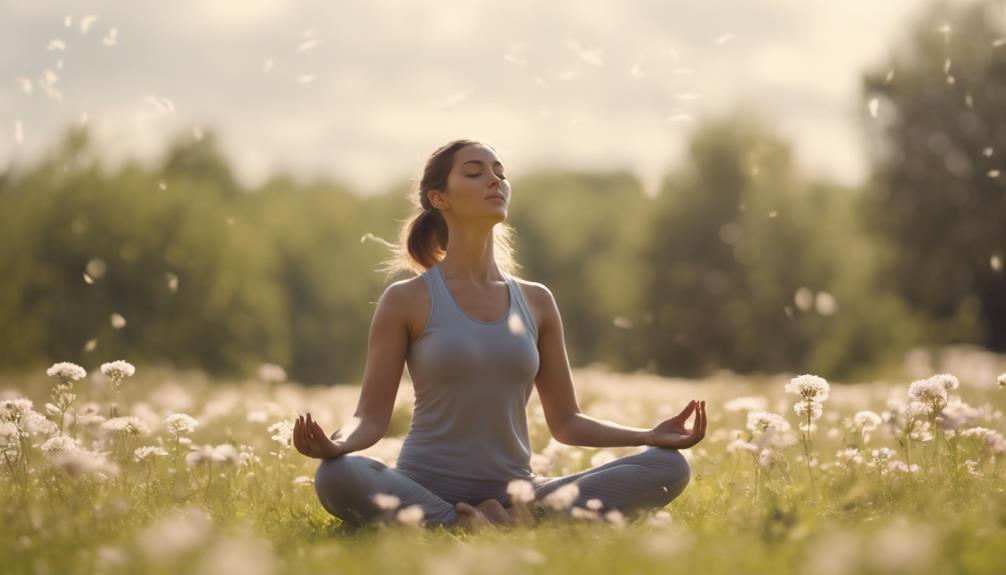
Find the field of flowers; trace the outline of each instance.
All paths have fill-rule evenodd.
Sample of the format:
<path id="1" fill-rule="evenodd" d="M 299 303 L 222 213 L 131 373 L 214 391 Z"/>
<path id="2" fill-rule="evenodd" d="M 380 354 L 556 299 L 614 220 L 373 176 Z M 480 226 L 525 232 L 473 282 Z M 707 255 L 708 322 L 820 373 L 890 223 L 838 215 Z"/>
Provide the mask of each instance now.
<path id="1" fill-rule="evenodd" d="M 829 382 L 815 375 L 744 378 L 725 373 L 702 380 L 667 379 L 643 374 L 614 374 L 597 367 L 573 372 L 580 406 L 592 417 L 644 427 L 677 413 L 690 398 L 707 399 L 709 424 L 705 440 L 685 453 L 693 468 L 692 481 L 678 500 L 635 521 L 586 509 L 566 509 L 567 516 L 531 527 L 493 528 L 474 533 L 422 528 L 422 515 L 385 497 L 389 521 L 368 529 L 351 529 L 321 509 L 311 484 L 318 461 L 304 458 L 290 446 L 295 416 L 308 411 L 331 432 L 355 409 L 359 386 L 306 387 L 287 381 L 281 367 L 265 364 L 254 381 L 211 381 L 201 374 L 134 366 L 124 361 L 84 367 L 61 362 L 40 373 L 0 378 L 0 493 L 3 497 L 0 548 L 3 573 L 443 573 L 807 573 L 1006 573 L 1006 507 L 1002 408 L 1006 401 L 1006 366 L 997 358 L 990 367 L 943 372 L 944 364 L 924 366 L 917 376 L 862 383 Z M 535 472 L 552 475 L 572 473 L 643 448 L 586 448 L 563 445 L 550 438 L 536 394 L 528 407 Z M 388 436 L 362 453 L 393 465 L 411 417 L 412 388 L 407 378 L 401 386 Z"/>

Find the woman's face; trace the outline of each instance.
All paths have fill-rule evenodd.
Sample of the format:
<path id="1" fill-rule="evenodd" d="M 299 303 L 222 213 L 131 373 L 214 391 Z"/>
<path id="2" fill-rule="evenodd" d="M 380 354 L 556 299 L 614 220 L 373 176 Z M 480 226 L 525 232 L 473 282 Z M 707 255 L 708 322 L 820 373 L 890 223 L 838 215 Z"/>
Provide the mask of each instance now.
<path id="1" fill-rule="evenodd" d="M 456 151 L 453 167 L 448 177 L 448 193 L 441 196 L 435 206 L 447 205 L 454 216 L 468 218 L 486 218 L 501 222 L 506 218 L 510 195 L 510 185 L 506 177 L 502 163 L 491 149 L 480 145 L 470 145 Z"/>

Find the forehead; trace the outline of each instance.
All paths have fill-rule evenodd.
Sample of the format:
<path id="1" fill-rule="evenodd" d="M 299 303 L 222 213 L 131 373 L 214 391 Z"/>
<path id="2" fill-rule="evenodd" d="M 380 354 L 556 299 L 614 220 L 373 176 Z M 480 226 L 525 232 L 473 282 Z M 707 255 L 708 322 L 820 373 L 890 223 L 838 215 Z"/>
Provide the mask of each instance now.
<path id="1" fill-rule="evenodd" d="M 479 145 L 470 145 L 458 151 L 456 155 L 456 165 L 461 166 L 470 161 L 474 161 L 493 164 L 502 164 L 497 155 L 489 148 Z"/>

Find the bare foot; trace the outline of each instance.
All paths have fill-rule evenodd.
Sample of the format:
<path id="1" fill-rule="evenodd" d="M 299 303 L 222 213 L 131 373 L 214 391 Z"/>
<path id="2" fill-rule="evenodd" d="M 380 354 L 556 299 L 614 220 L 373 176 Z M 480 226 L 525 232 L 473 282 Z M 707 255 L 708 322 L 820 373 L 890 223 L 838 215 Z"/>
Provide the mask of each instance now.
<path id="1" fill-rule="evenodd" d="M 489 499 L 479 504 L 477 508 L 482 511 L 489 521 L 498 525 L 514 525 L 514 520 L 509 511 L 498 501 L 494 499 Z"/>
<path id="2" fill-rule="evenodd" d="M 463 502 L 458 502 L 455 507 L 459 515 L 457 525 L 467 532 L 473 533 L 493 524 L 480 509 Z"/>

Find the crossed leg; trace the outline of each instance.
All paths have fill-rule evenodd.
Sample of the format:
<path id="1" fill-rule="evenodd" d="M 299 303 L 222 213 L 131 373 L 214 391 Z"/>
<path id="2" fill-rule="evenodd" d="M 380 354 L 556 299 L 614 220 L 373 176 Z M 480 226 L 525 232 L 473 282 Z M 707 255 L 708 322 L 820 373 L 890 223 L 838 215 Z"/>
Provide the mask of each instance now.
<path id="1" fill-rule="evenodd" d="M 687 461 L 677 449 L 650 446 L 643 451 L 615 459 L 599 466 L 565 476 L 538 478 L 545 480 L 535 486 L 535 501 L 539 503 L 559 488 L 572 483 L 578 486 L 578 494 L 570 506 L 585 508 L 591 499 L 597 499 L 601 502 L 600 513 L 616 510 L 628 518 L 633 518 L 649 510 L 662 508 L 682 493 L 690 480 L 691 470 Z"/>
<path id="2" fill-rule="evenodd" d="M 602 465 L 576 473 L 557 477 L 533 476 L 532 481 L 536 505 L 541 505 L 548 495 L 564 485 L 575 483 L 580 491 L 571 506 L 587 507 L 586 501 L 597 498 L 601 503 L 600 513 L 616 509 L 628 518 L 647 510 L 663 507 L 683 491 L 690 479 L 690 467 L 682 454 L 677 449 L 650 447 L 643 451 L 616 459 Z M 461 520 L 456 506 L 406 474 L 375 459 L 361 455 L 347 454 L 331 459 L 323 460 L 315 473 L 315 489 L 321 504 L 331 514 L 355 526 L 391 518 L 389 512 L 379 506 L 374 496 L 381 493 L 398 497 L 400 507 L 420 505 L 426 526 L 453 526 Z M 511 506 L 507 499 L 502 502 L 505 507 Z"/>

